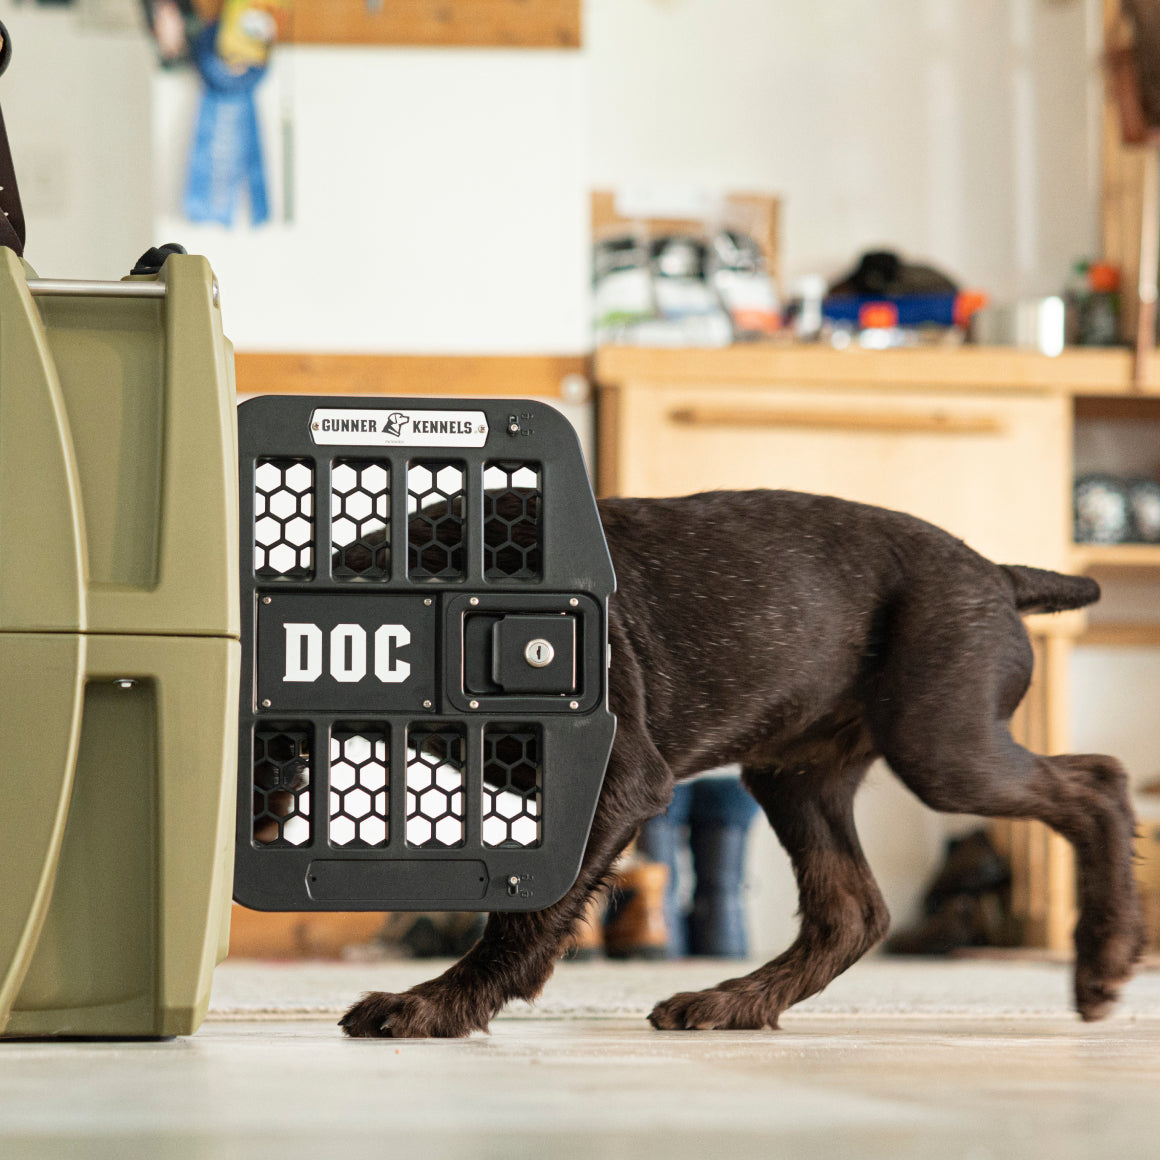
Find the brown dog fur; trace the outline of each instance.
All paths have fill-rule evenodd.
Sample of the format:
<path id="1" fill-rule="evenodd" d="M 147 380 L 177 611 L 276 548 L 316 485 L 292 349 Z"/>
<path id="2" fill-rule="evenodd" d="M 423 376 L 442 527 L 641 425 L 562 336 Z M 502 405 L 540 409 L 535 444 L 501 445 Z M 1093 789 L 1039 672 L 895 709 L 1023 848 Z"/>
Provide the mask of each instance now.
<path id="1" fill-rule="evenodd" d="M 401 994 L 368 993 L 345 1015 L 341 1026 L 352 1037 L 458 1037 L 483 1028 L 509 1000 L 538 996 L 595 889 L 642 822 L 666 808 L 675 781 L 728 762 L 741 762 L 744 779 L 792 860 L 800 895 L 800 932 L 788 950 L 750 974 L 701 992 L 677 994 L 656 1006 L 649 1019 L 659 1029 L 774 1028 L 783 1010 L 820 990 L 884 936 L 888 914 L 859 844 L 853 821 L 853 797 L 870 763 L 880 756 L 916 795 L 934 810 L 1042 820 L 1073 844 L 1080 869 L 1080 913 L 1076 929 L 1075 1003 L 1084 1020 L 1106 1015 L 1142 950 L 1143 928 L 1132 868 L 1134 821 L 1124 772 L 1116 759 L 1095 755 L 1036 756 L 1014 742 L 1007 723 L 1031 681 L 1032 653 L 1019 613 L 1081 607 L 1099 598 L 1094 581 L 991 563 L 950 535 L 913 517 L 841 500 L 788 492 L 710 493 L 678 499 L 605 501 L 599 506 L 620 586 L 610 608 L 610 705 L 619 718 L 617 737 L 578 880 L 563 900 L 541 912 L 492 914 L 478 944 L 441 976 Z"/>

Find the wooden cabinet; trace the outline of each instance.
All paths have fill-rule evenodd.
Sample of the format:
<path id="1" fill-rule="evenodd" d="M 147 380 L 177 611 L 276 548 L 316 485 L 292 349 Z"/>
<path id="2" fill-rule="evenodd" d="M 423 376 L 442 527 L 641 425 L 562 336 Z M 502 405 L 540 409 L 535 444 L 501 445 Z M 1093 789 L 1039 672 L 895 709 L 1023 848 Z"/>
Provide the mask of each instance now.
<path id="1" fill-rule="evenodd" d="M 1027 352 L 976 348 L 875 352 L 770 345 L 694 351 L 605 348 L 595 358 L 599 389 L 598 490 L 603 494 L 657 496 L 717 488 L 777 487 L 830 494 L 910 512 L 947 529 L 995 561 L 1069 570 L 1077 565 L 1071 542 L 1073 423 L 1076 396 L 1125 397 L 1132 381 L 1131 357 L 1124 351 L 1076 351 L 1054 358 Z M 1009 856 L 1015 877 L 1013 901 L 1027 944 L 1066 949 L 1074 922 L 1074 869 L 1068 844 L 1037 823 L 1004 823 L 995 827 L 995 838 Z M 1029 619 L 1037 661 L 1033 686 L 1012 725 L 1021 741 L 1042 753 L 1069 750 L 1068 666 L 1072 641 L 1085 624 L 1083 612 Z"/>
<path id="2" fill-rule="evenodd" d="M 737 387 L 706 383 L 687 385 L 641 384 L 620 391 L 616 407 L 617 491 L 630 495 L 672 495 L 712 489 L 780 488 L 830 494 L 909 512 L 948 529 L 993 559 L 1062 569 L 1068 561 L 1070 522 L 1070 406 L 1066 397 L 1039 393 L 978 395 L 967 392 L 904 391 L 802 388 L 791 383 Z"/>

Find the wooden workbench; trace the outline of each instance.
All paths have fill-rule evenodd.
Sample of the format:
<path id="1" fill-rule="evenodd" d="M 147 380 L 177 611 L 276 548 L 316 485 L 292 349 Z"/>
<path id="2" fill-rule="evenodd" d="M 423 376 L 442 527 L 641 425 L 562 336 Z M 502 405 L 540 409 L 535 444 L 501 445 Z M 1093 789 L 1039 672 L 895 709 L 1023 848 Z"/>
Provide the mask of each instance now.
<path id="1" fill-rule="evenodd" d="M 837 495 L 914 513 L 960 536 L 994 560 L 1065 570 L 1125 569 L 1160 576 L 1160 547 L 1132 545 L 1101 547 L 1071 543 L 1074 423 L 1108 417 L 1160 423 L 1160 379 L 1133 390 L 1131 353 L 1116 349 L 1068 350 L 1058 357 L 1004 348 L 928 348 L 879 352 L 757 343 L 716 350 L 602 348 L 594 358 L 598 393 L 598 491 L 604 495 L 674 495 L 715 488 L 779 487 Z M 1014 902 L 1027 944 L 1066 949 L 1074 922 L 1074 869 L 1069 845 L 1038 823 L 1005 823 L 995 829 L 1015 868 Z M 1035 681 L 1012 727 L 1023 742 L 1042 753 L 1070 750 L 1069 661 L 1074 640 L 1086 629 L 1083 612 L 1029 619 L 1037 661 Z M 1155 627 L 1115 626 L 1100 638 L 1139 641 Z"/>

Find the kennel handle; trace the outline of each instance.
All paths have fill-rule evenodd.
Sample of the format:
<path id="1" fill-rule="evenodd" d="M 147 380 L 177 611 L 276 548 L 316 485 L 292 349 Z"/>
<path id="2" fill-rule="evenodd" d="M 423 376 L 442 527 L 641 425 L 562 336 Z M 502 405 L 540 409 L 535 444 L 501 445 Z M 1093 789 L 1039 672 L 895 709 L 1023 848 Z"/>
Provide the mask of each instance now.
<path id="1" fill-rule="evenodd" d="M 687 407 L 672 410 L 668 415 L 671 422 L 688 426 L 748 427 L 753 426 L 809 428 L 892 433 L 1002 434 L 1006 426 L 1000 418 L 992 415 L 955 415 L 939 411 L 928 413 L 735 408 Z"/>
<path id="2" fill-rule="evenodd" d="M 158 298 L 165 297 L 167 291 L 165 282 L 160 280 L 118 281 L 51 279 L 29 279 L 27 283 L 29 293 L 34 297 L 101 297 Z"/>

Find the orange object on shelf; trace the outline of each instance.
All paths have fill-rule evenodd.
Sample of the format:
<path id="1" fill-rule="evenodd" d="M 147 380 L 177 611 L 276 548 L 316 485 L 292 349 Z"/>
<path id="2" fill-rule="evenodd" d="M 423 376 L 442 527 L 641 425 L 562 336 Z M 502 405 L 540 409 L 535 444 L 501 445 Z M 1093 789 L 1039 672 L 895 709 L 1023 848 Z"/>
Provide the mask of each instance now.
<path id="1" fill-rule="evenodd" d="M 859 309 L 858 318 L 858 326 L 863 329 L 883 329 L 897 327 L 899 316 L 898 308 L 893 302 L 865 302 Z"/>
<path id="2" fill-rule="evenodd" d="M 975 290 L 961 291 L 956 297 L 954 305 L 954 321 L 957 326 L 967 326 L 974 314 L 989 305 L 990 299 L 986 292 Z"/>
<path id="3" fill-rule="evenodd" d="M 1097 292 L 1114 292 L 1119 290 L 1121 279 L 1120 270 L 1116 265 L 1106 262 L 1094 262 L 1088 268 L 1088 281 L 1090 289 Z"/>
<path id="4" fill-rule="evenodd" d="M 781 323 L 780 315 L 776 311 L 751 308 L 740 308 L 734 310 L 731 315 L 734 326 L 739 330 L 757 334 L 774 334 L 780 329 Z"/>

